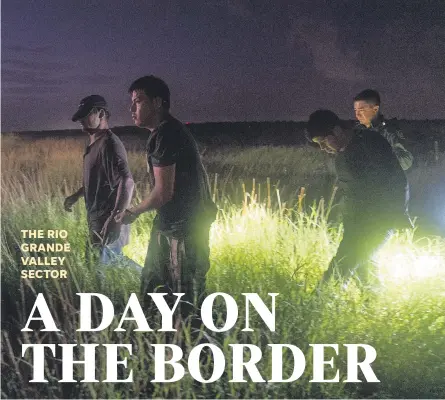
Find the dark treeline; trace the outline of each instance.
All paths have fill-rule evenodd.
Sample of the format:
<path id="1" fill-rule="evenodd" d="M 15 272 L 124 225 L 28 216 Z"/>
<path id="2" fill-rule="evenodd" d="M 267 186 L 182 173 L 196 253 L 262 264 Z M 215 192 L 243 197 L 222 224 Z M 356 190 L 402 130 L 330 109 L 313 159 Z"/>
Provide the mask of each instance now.
<path id="1" fill-rule="evenodd" d="M 269 122 L 222 122 L 186 123 L 200 143 L 209 146 L 225 146 L 229 145 L 244 146 L 262 146 L 266 145 L 283 146 L 292 146 L 305 144 L 306 140 L 304 134 L 305 122 L 285 121 L 273 121 Z M 396 124 L 406 137 L 408 147 L 414 147 L 433 148 L 433 142 L 437 140 L 440 152 L 445 150 L 445 120 L 401 120 L 391 119 L 391 123 Z M 68 129 L 70 130 L 36 131 L 26 131 L 17 134 L 28 139 L 77 137 L 84 134 L 80 129 Z M 133 126 L 112 127 L 114 133 L 127 139 L 144 140 L 147 136 L 147 130 Z M 348 124 L 353 125 L 355 121 L 349 120 Z"/>

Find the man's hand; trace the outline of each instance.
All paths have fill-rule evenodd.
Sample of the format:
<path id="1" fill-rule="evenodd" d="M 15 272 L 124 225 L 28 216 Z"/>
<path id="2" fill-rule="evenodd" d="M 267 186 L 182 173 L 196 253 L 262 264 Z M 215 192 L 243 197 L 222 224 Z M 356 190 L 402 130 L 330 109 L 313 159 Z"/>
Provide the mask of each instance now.
<path id="1" fill-rule="evenodd" d="M 79 197 L 75 194 L 72 195 L 67 197 L 64 202 L 64 207 L 65 211 L 72 212 L 72 206 L 77 202 L 78 198 Z"/>
<path id="2" fill-rule="evenodd" d="M 64 202 L 64 209 L 69 212 L 73 211 L 71 210 L 72 207 L 79 199 L 84 193 L 84 188 L 82 185 L 82 187 L 78 189 L 75 193 L 67 197 Z"/>
<path id="3" fill-rule="evenodd" d="M 128 210 L 123 210 L 125 211 L 120 212 L 116 215 L 114 219 L 116 223 L 124 224 L 125 225 L 133 223 L 137 218 L 138 216 L 138 214 L 136 214 Z"/>
<path id="4" fill-rule="evenodd" d="M 115 216 L 112 214 L 106 221 L 100 233 L 102 237 L 102 239 L 103 245 L 110 244 L 117 240 L 119 237 L 120 233 L 121 223 L 115 221 Z"/>

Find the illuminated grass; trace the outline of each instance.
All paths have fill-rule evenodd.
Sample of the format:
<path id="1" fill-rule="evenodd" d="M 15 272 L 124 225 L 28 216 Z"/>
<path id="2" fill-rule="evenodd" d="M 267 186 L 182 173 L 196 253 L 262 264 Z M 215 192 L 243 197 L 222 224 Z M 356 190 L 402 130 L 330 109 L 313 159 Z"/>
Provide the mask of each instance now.
<path id="1" fill-rule="evenodd" d="M 432 278 L 440 280 L 445 279 L 444 260 L 443 250 L 441 247 L 441 240 L 437 238 L 424 238 L 414 241 L 412 232 L 402 236 L 394 236 L 380 252 L 376 258 L 380 266 L 382 283 L 388 282 L 394 285 L 401 285 L 405 286 L 411 282 L 420 282 Z"/>
<path id="2" fill-rule="evenodd" d="M 229 365 L 231 352 L 228 344 L 249 343 L 258 345 L 263 351 L 263 360 L 257 365 L 265 379 L 270 378 L 270 363 L 266 343 L 288 343 L 300 347 L 307 357 L 306 373 L 297 381 L 287 384 L 267 384 L 261 383 L 229 384 L 229 374 L 213 384 L 199 385 L 187 376 L 178 383 L 149 385 L 153 375 L 153 350 L 151 343 L 161 343 L 165 338 L 160 334 L 117 333 L 107 329 L 99 335 L 77 333 L 77 292 L 101 292 L 111 298 L 119 315 L 131 291 L 139 293 L 139 277 L 135 272 L 120 268 L 108 268 L 99 273 L 97 266 L 87 266 L 83 258 L 86 230 L 85 212 L 82 200 L 75 206 L 73 214 L 63 211 L 63 181 L 68 192 L 76 188 L 77 182 L 68 171 L 75 168 L 55 169 L 49 174 L 42 161 L 33 159 L 39 170 L 25 173 L 12 170 L 3 176 L 2 199 L 2 296 L 8 307 L 7 323 L 2 326 L 5 349 L 2 392 L 8 397 L 35 398 L 132 398 L 136 397 L 203 398 L 303 398 L 340 397 L 443 398 L 445 394 L 445 240 L 431 237 L 415 241 L 411 232 L 398 233 L 378 254 L 379 274 L 383 284 L 378 291 L 362 291 L 353 283 L 345 291 L 332 282 L 320 293 L 314 292 L 314 288 L 335 252 L 342 233 L 341 227 L 331 226 L 326 221 L 327 206 L 322 202 L 306 208 L 295 199 L 282 199 L 274 189 L 262 186 L 260 196 L 257 184 L 253 193 L 240 189 L 244 202 L 235 204 L 220 194 L 218 200 L 220 211 L 211 233 L 211 269 L 208 275 L 208 290 L 226 292 L 239 300 L 244 292 L 256 292 L 267 301 L 267 293 L 277 292 L 276 332 L 269 332 L 262 321 L 254 320 L 254 333 L 241 332 L 244 325 L 243 312 L 235 329 L 223 335 L 208 334 L 210 340 L 223 349 Z M 35 296 L 40 291 L 54 303 L 49 306 L 56 311 L 55 318 L 67 343 L 131 343 L 137 349 L 128 366 L 134 369 L 135 383 L 125 385 L 99 384 L 64 386 L 52 380 L 48 385 L 37 386 L 27 383 L 29 371 L 22 360 L 15 338 L 33 342 L 60 342 L 60 336 L 47 336 L 34 332 L 28 336 L 18 331 L 24 324 Z M 356 384 L 315 384 L 310 382 L 312 375 L 309 343 L 365 343 L 375 347 L 378 356 L 373 368 L 381 383 L 376 385 Z M 73 252 L 67 256 L 70 281 L 25 281 L 19 279 L 20 268 L 16 251 L 21 229 L 67 229 Z M 147 214 L 138 219 L 132 228 L 132 240 L 124 252 L 139 264 L 143 264 L 153 216 Z M 187 325 L 184 330 L 186 356 L 198 340 Z M 336 363 L 342 380 L 346 372 L 344 351 Z M 47 374 L 54 375 L 51 371 L 58 364 L 49 362 Z M 211 372 L 211 364 L 202 366 L 203 374 Z M 21 147 L 30 158 L 35 156 L 31 149 Z M 285 375 L 290 373 L 291 364 L 285 362 Z M 216 316 L 223 319 L 225 313 L 218 308 Z M 138 186 L 137 197 L 141 196 L 144 186 Z M 326 378 L 332 378 L 332 371 L 327 367 Z"/>

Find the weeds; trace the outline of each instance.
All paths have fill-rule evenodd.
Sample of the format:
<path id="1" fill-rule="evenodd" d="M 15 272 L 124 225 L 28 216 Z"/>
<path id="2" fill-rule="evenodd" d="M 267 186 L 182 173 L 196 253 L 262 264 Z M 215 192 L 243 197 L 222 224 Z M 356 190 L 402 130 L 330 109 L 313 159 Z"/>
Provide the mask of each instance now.
<path id="1" fill-rule="evenodd" d="M 184 367 L 190 350 L 204 337 L 222 349 L 226 357 L 227 371 L 219 381 L 201 385 L 188 375 L 178 382 L 166 384 L 150 383 L 154 376 L 153 344 L 166 342 L 162 332 L 138 333 L 129 329 L 125 332 L 114 332 L 111 328 L 95 333 L 76 332 L 78 325 L 78 292 L 101 292 L 113 301 L 118 322 L 131 292 L 139 293 L 139 277 L 136 272 L 118 267 L 105 269 L 87 264 L 83 258 L 87 228 L 83 201 L 76 204 L 72 213 L 63 211 L 63 197 L 79 187 L 82 148 L 78 141 L 62 140 L 6 148 L 3 142 L 2 227 L 2 396 L 12 398 L 139 398 L 154 397 L 177 398 L 332 398 L 345 397 L 440 398 L 445 396 L 445 241 L 437 237 L 417 239 L 412 231 L 398 232 L 379 253 L 378 268 L 382 286 L 378 293 L 362 291 L 354 284 L 341 291 L 333 282 L 317 295 L 313 291 L 341 239 L 342 227 L 328 222 L 336 194 L 315 202 L 307 197 L 310 192 L 301 174 L 293 178 L 299 182 L 288 197 L 272 179 L 263 178 L 236 184 L 222 172 L 212 174 L 213 195 L 219 207 L 218 218 L 211 230 L 211 268 L 207 277 L 208 292 L 227 292 L 239 301 L 244 292 L 256 292 L 265 300 L 268 293 L 277 292 L 276 332 L 270 332 L 261 321 L 255 320 L 254 332 L 242 332 L 243 316 L 232 330 L 221 336 L 205 330 L 198 337 L 187 322 L 182 328 L 185 344 Z M 45 373 L 48 384 L 29 384 L 32 361 L 29 354 L 21 358 L 21 343 L 132 343 L 134 356 L 129 357 L 128 370 L 133 368 L 134 382 L 126 384 L 94 383 L 57 383 L 61 375 L 60 354 L 47 358 Z M 304 375 L 294 383 L 230 383 L 230 343 L 252 343 L 262 348 L 264 356 L 257 366 L 264 379 L 270 378 L 271 366 L 267 350 L 267 343 L 283 343 L 296 345 L 304 352 L 308 361 Z M 381 382 L 377 384 L 312 383 L 311 343 L 365 343 L 373 346 L 378 353 L 373 368 Z M 20 279 L 20 233 L 22 229 L 66 229 L 72 251 L 66 254 L 69 280 L 38 280 Z M 37 293 L 43 293 L 52 311 L 59 333 L 40 332 L 22 332 Z M 125 250 L 126 255 L 142 265 L 145 256 L 153 215 L 142 215 L 132 227 L 131 243 Z M 134 151 L 128 156 L 137 182 L 145 181 L 143 155 Z M 257 158 L 270 158 L 272 164 L 265 171 L 272 169 L 274 156 L 282 160 L 288 150 L 280 150 L 274 155 L 253 152 L 249 162 L 255 164 Z M 341 353 L 335 362 L 343 380 L 345 369 L 345 354 Z M 100 354 L 96 367 L 98 379 L 103 376 L 104 358 Z M 211 359 L 201 364 L 202 375 L 211 375 Z M 285 357 L 284 376 L 291 373 L 292 363 Z M 140 199 L 146 189 L 144 184 L 137 184 L 136 195 Z M 232 175 L 243 166 L 234 156 Z M 224 320 L 225 311 L 217 308 L 214 318 Z M 83 368 L 75 368 L 75 376 L 82 380 Z M 97 325 L 101 314 L 99 307 L 93 314 Z M 327 366 L 325 375 L 330 378 L 334 371 Z M 246 169 L 246 176 L 256 172 Z"/>

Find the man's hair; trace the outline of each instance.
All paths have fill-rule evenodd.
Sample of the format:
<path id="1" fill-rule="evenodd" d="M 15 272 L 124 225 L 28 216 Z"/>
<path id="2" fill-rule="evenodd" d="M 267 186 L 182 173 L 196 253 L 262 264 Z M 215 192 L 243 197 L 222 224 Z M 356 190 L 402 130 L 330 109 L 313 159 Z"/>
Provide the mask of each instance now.
<path id="1" fill-rule="evenodd" d="M 309 120 L 307 124 L 307 138 L 312 141 L 313 138 L 319 136 L 327 136 L 332 134 L 334 127 L 342 125 L 339 118 L 333 111 L 321 109 L 314 112 L 310 115 Z"/>
<path id="2" fill-rule="evenodd" d="M 361 92 L 354 97 L 354 102 L 357 101 L 365 101 L 370 104 L 376 105 L 380 105 L 380 97 L 379 93 L 375 90 L 371 89 L 366 89 Z"/>
<path id="3" fill-rule="evenodd" d="M 148 97 L 152 99 L 158 97 L 162 99 L 162 103 L 164 107 L 168 110 L 170 107 L 170 91 L 166 83 L 161 79 L 152 75 L 139 78 L 132 83 L 128 91 L 130 93 L 137 90 L 143 90 Z"/>

